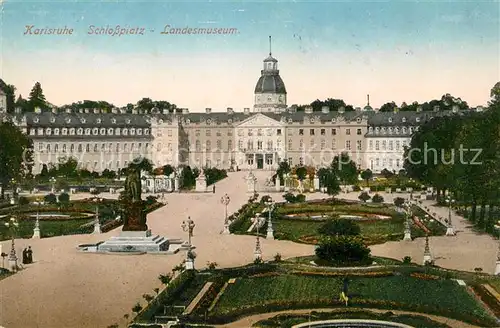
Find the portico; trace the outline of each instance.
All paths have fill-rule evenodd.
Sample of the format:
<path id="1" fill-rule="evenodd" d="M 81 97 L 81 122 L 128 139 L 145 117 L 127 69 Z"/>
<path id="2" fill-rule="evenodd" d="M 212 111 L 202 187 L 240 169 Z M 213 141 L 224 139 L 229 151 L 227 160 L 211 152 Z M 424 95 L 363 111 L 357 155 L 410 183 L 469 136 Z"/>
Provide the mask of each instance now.
<path id="1" fill-rule="evenodd" d="M 260 170 L 272 170 L 276 169 L 279 163 L 279 158 L 277 152 L 269 151 L 261 151 L 259 152 L 255 151 L 245 153 L 245 165 L 246 163 L 245 169 Z"/>

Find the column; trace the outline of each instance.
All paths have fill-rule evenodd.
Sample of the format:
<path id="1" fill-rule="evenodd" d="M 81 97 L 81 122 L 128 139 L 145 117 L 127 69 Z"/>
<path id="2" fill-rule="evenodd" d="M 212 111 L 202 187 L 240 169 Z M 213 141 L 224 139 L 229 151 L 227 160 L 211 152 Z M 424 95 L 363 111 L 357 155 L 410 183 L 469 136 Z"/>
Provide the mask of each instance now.
<path id="1" fill-rule="evenodd" d="M 254 169 L 256 166 L 256 153 L 253 153 L 253 163 L 251 169 Z"/>

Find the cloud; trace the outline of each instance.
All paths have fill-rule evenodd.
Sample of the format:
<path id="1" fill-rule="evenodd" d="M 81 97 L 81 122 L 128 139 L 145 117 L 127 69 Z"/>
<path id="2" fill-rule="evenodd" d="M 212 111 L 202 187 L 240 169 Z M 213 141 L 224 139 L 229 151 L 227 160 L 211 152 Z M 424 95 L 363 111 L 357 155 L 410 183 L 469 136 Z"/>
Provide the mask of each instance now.
<path id="1" fill-rule="evenodd" d="M 440 21 L 448 23 L 461 23 L 465 21 L 465 19 L 464 15 L 459 14 L 456 14 L 452 15 L 443 15 L 440 17 Z"/>

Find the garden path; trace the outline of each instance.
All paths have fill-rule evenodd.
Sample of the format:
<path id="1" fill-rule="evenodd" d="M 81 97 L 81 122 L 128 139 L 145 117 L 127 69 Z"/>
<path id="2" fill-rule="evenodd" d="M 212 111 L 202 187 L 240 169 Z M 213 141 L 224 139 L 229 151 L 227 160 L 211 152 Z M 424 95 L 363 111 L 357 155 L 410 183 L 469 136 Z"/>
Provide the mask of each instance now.
<path id="1" fill-rule="evenodd" d="M 223 325 L 218 325 L 214 327 L 227 328 L 245 328 L 252 327 L 253 324 L 261 320 L 268 319 L 280 314 L 290 313 L 301 314 L 307 314 L 312 311 L 321 312 L 332 312 L 336 309 L 305 309 L 303 310 L 295 310 L 283 311 L 261 314 L 250 316 L 229 324 Z M 454 328 L 479 328 L 479 327 L 459 321 L 439 316 L 418 313 L 405 311 L 391 310 L 394 314 L 407 314 L 420 315 L 428 318 L 437 322 L 443 323 L 448 325 Z M 378 313 L 384 313 L 389 310 L 372 309 L 368 308 L 364 308 L 363 310 L 367 310 Z M 343 308 L 337 310 L 344 310 Z"/>
<path id="2" fill-rule="evenodd" d="M 155 255 L 105 255 L 78 253 L 75 248 L 78 244 L 98 242 L 119 234 L 120 228 L 101 235 L 78 235 L 47 238 L 38 240 L 26 239 L 16 240 L 16 249 L 19 255 L 26 246 L 31 245 L 35 262 L 16 274 L 0 281 L 0 325 L 12 328 L 48 327 L 53 328 L 86 328 L 105 327 L 117 322 L 123 327 L 125 323 L 123 315 L 127 313 L 132 316 L 131 309 L 138 300 L 144 305 L 143 294 L 154 294 L 153 289 L 161 286 L 157 275 L 167 273 L 184 259 L 185 253 L 165 256 Z M 166 195 L 168 205 L 148 215 L 148 225 L 153 232 L 171 238 L 186 238 L 188 234 L 182 231 L 181 224 L 190 215 L 196 225 L 192 241 L 198 255 L 196 261 L 197 267 L 205 267 L 208 261 L 216 261 L 220 267 L 234 267 L 252 262 L 255 238 L 250 236 L 222 235 L 224 209 L 219 199 L 227 192 L 232 199 L 228 207 L 229 214 L 236 211 L 247 201 L 250 195 L 246 193 L 245 172 L 229 173 L 229 177 L 217 183 L 216 193 L 195 194 L 191 193 L 174 193 Z M 280 241 L 261 239 L 264 260 L 271 259 L 278 252 L 285 258 L 313 254 L 313 246 Z M 10 250 L 10 242 L 5 240 L 2 244 L 4 252 Z M 255 172 L 258 178 L 266 178 L 270 172 Z M 82 194 L 77 197 L 88 196 Z"/>

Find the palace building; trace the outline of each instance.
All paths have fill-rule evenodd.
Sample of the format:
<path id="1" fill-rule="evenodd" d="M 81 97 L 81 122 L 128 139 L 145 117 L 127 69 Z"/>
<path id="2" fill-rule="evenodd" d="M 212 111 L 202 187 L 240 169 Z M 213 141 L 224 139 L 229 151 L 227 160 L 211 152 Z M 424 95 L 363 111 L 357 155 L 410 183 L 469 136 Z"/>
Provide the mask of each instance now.
<path id="1" fill-rule="evenodd" d="M 329 107 L 324 107 L 319 111 L 314 111 L 310 105 L 303 111 L 297 111 L 297 105 L 287 106 L 287 91 L 278 69 L 278 62 L 269 51 L 269 55 L 263 62 L 263 69 L 256 85 L 253 111 L 246 107 L 240 112 L 230 108 L 220 113 L 206 107 L 204 112 L 190 113 L 188 109 L 182 109 L 182 114 L 154 109 L 147 113 L 135 108 L 130 114 L 123 109 L 114 108 L 110 111 L 66 109 L 62 111 L 54 107 L 51 112 L 41 112 L 38 108 L 32 113 L 20 113 L 17 109 L 12 118 L 15 124 L 33 140 L 35 165 L 32 173 L 39 173 L 44 165 L 56 165 L 70 157 L 76 158 L 81 166 L 91 171 L 116 170 L 127 166 L 131 161 L 140 156 L 150 159 L 156 167 L 168 164 L 175 166 L 186 165 L 193 167 L 215 167 L 227 169 L 275 170 L 280 162 L 286 160 L 291 165 L 308 165 L 319 167 L 329 165 L 334 156 L 346 151 L 361 169 L 370 168 L 374 173 L 386 169 L 396 172 L 403 168 L 404 147 L 409 145 L 412 135 L 422 123 L 436 116 L 458 114 L 464 114 L 457 107 L 450 111 L 442 111 L 437 107 L 431 112 L 376 112 L 368 103 L 363 109 L 331 111 Z M 6 113 L 6 95 L 0 91 L 0 117 Z"/>

